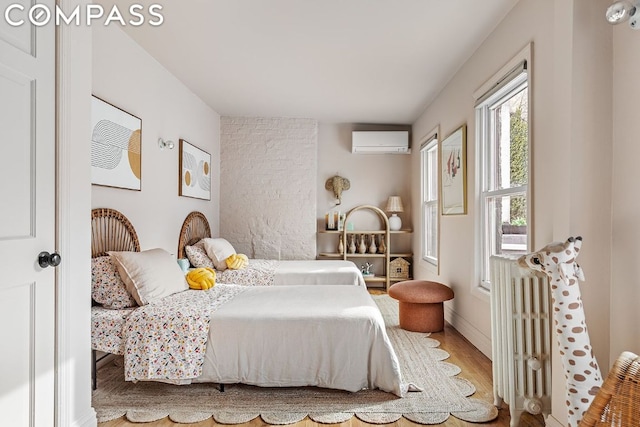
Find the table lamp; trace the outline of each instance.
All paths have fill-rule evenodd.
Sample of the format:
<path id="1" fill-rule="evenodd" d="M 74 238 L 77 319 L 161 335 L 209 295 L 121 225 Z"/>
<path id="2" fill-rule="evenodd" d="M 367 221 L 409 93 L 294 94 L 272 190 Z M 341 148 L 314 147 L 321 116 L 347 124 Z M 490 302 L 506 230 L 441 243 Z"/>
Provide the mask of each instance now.
<path id="1" fill-rule="evenodd" d="M 392 214 L 389 218 L 389 226 L 390 230 L 396 231 L 401 229 L 402 225 L 402 219 L 396 214 L 404 211 L 402 201 L 400 196 L 390 196 L 387 203 L 386 207 L 386 211 Z"/>

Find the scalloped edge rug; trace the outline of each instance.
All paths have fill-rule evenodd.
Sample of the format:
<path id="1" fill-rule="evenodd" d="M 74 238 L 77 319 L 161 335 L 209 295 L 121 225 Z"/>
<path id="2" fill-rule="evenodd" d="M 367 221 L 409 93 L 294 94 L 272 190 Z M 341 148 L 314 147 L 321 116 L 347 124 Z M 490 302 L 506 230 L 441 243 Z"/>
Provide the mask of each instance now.
<path id="1" fill-rule="evenodd" d="M 226 385 L 224 393 L 219 392 L 215 384 L 195 384 L 180 386 L 154 382 L 125 383 L 121 359 L 98 370 L 98 389 L 93 392 L 93 403 L 99 422 L 105 422 L 125 416 L 131 422 L 142 423 L 156 421 L 167 417 L 175 423 L 196 423 L 212 418 L 219 424 L 242 424 L 259 417 L 267 424 L 278 425 L 294 424 L 308 417 L 315 422 L 333 424 L 347 421 L 354 416 L 372 425 L 393 423 L 403 417 L 416 423 L 430 425 L 443 423 L 451 416 L 474 424 L 494 420 L 499 412 L 492 403 L 469 397 L 475 393 L 475 386 L 467 380 L 458 377 L 461 368 L 445 361 L 450 355 L 439 347 L 440 343 L 428 334 L 404 331 L 398 327 L 398 302 L 385 295 L 372 295 L 384 317 L 388 334 L 400 362 L 404 380 L 419 385 L 424 391 L 409 393 L 403 398 L 378 390 L 364 390 L 356 393 L 313 387 L 283 388 L 265 388 L 240 384 Z"/>

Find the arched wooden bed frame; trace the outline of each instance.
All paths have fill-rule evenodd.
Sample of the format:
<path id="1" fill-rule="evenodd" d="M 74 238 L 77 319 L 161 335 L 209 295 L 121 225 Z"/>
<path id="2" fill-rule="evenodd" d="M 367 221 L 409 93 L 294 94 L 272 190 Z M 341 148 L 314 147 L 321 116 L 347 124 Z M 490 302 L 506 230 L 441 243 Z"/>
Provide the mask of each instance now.
<path id="1" fill-rule="evenodd" d="M 182 225 L 179 238 L 177 255 L 178 253 L 178 258 L 186 258 L 185 246 L 193 245 L 203 238 L 211 237 L 210 227 L 207 218 L 200 212 L 193 210 L 185 219 Z"/>
<path id="2" fill-rule="evenodd" d="M 108 251 L 140 251 L 140 245 L 138 237 L 134 227 L 127 217 L 119 211 L 109 208 L 96 208 L 91 211 L 91 257 L 96 258 L 102 256 L 106 256 Z M 97 364 L 98 360 L 96 350 L 92 350 L 92 386 L 95 391 L 97 385 Z"/>
<path id="3" fill-rule="evenodd" d="M 115 209 L 105 208 L 96 208 L 91 211 L 91 257 L 94 258 L 107 255 L 107 251 L 140 251 L 140 245 L 138 237 L 134 227 L 125 215 Z"/>

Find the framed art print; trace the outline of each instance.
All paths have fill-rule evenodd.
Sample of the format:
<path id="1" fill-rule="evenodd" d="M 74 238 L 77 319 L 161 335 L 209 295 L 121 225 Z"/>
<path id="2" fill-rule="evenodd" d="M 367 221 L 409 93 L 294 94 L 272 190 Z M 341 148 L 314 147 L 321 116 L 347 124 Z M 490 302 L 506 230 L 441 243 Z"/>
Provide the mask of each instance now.
<path id="1" fill-rule="evenodd" d="M 97 97 L 92 96 L 91 122 L 92 126 L 91 145 L 91 184 L 99 185 L 141 191 L 141 119 Z"/>
<path id="2" fill-rule="evenodd" d="M 211 199 L 211 155 L 195 146 L 183 139 L 179 139 L 179 196 L 183 196 L 209 200 Z"/>
<path id="3" fill-rule="evenodd" d="M 441 185 L 442 215 L 449 215 L 466 214 L 466 126 L 463 125 L 442 141 L 441 150 Z"/>

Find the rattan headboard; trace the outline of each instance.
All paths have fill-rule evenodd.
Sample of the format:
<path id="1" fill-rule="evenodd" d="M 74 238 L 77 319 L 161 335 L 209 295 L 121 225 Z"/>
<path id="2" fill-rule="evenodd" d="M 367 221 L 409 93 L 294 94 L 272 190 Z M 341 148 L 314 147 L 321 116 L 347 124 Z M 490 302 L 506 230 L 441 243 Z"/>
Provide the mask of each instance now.
<path id="1" fill-rule="evenodd" d="M 189 245 L 193 245 L 203 238 L 211 237 L 210 227 L 207 219 L 201 212 L 193 211 L 186 218 L 183 223 L 180 233 L 178 245 L 178 258 L 185 258 L 186 256 L 184 248 Z"/>
<path id="2" fill-rule="evenodd" d="M 137 234 L 131 222 L 121 213 L 115 209 L 105 208 L 97 208 L 92 210 L 91 215 L 91 254 L 92 258 L 107 255 L 107 251 L 131 251 L 140 252 L 140 246 Z"/>

